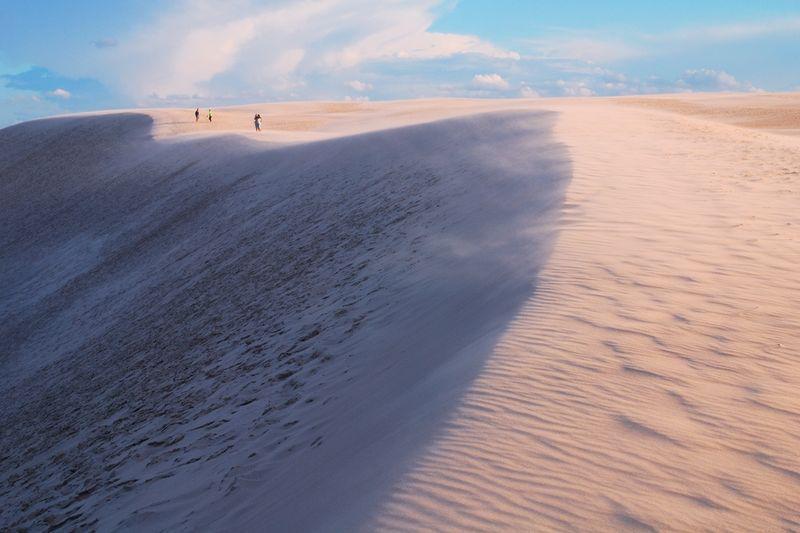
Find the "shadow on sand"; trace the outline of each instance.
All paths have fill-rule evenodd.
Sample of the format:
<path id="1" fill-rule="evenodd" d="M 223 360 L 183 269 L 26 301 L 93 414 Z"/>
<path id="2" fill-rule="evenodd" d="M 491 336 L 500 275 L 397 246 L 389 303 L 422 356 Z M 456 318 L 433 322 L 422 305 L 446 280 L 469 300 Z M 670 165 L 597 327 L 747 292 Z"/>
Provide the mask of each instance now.
<path id="1" fill-rule="evenodd" d="M 150 118 L 133 114 L 36 121 L 0 131 L 3 179 L 0 183 L 0 336 L 7 340 L 0 391 L 10 400 L 0 410 L 6 428 L 0 440 L 0 460 L 9 503 L 0 516 L 3 527 L 63 524 L 111 529 L 343 530 L 363 526 L 407 470 L 480 371 L 498 336 L 534 292 L 537 273 L 546 260 L 555 237 L 554 223 L 572 172 L 565 147 L 552 138 L 553 113 L 486 114 L 283 148 L 271 148 L 235 135 L 158 142 L 149 138 Z"/>

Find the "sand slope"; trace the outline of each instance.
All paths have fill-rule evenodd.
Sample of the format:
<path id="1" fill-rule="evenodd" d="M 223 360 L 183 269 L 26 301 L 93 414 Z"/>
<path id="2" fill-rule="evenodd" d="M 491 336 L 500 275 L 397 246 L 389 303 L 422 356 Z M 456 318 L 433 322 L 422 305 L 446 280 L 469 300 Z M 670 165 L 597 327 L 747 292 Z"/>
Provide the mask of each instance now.
<path id="1" fill-rule="evenodd" d="M 218 110 L 214 124 L 196 123 L 181 109 L 78 117 L 28 123 L 0 131 L 0 336 L 3 340 L 0 452 L 0 527 L 93 526 L 101 530 L 476 530 L 771 530 L 800 529 L 800 348 L 800 216 L 798 95 L 706 95 L 624 99 L 279 104 Z M 254 110 L 267 115 L 263 136 L 249 130 Z"/>
<path id="2" fill-rule="evenodd" d="M 3 130 L 2 207 L 2 395 L 2 526 L 95 528 L 106 530 L 245 528 L 295 529 L 328 525 L 331 517 L 356 522 L 400 473 L 406 456 L 431 434 L 430 428 L 477 371 L 487 350 L 474 350 L 495 338 L 531 292 L 552 240 L 552 221 L 570 174 L 565 149 L 552 139 L 553 113 L 492 114 L 301 145 L 263 145 L 238 136 L 206 136 L 156 141 L 149 138 L 152 119 L 139 115 L 108 115 L 40 121 Z"/>
<path id="3" fill-rule="evenodd" d="M 540 276 L 537 292 L 504 334 L 484 370 L 442 432 L 402 482 L 373 525 L 389 530 L 552 530 L 779 530 L 800 528 L 800 399 L 800 349 L 797 344 L 800 327 L 800 210 L 800 153 L 794 140 L 678 116 L 578 103 L 563 107 L 556 133 L 570 144 L 575 173 L 564 206 L 557 248 Z"/>

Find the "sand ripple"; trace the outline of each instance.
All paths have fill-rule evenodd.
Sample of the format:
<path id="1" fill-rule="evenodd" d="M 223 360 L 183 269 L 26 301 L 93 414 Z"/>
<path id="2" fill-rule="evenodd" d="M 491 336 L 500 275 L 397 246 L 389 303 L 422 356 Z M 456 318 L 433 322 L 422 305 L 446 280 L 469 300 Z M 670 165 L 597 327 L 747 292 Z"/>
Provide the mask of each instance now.
<path id="1" fill-rule="evenodd" d="M 710 530 L 733 529 L 759 531 L 800 528 L 800 351 L 798 347 L 800 286 L 798 150 L 791 139 L 645 111 L 624 113 L 589 105 L 565 108 L 557 130 L 570 145 L 575 165 L 556 250 L 542 273 L 536 293 L 502 338 L 485 368 L 446 427 L 400 484 L 372 525 L 384 530 Z"/>

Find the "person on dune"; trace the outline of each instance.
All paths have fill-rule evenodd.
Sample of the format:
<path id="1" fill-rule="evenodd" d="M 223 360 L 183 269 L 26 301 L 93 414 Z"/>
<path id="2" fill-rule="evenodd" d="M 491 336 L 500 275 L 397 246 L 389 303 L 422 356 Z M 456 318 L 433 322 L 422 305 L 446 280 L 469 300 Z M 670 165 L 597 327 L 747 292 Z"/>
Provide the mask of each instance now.
<path id="1" fill-rule="evenodd" d="M 254 122 L 256 131 L 261 131 L 262 116 L 258 112 L 254 117 Z"/>
<path id="2" fill-rule="evenodd" d="M 208 118 L 209 122 L 212 122 L 213 115 L 212 110 L 210 107 L 208 110 Z"/>
<path id="3" fill-rule="evenodd" d="M 196 122 L 200 121 L 199 120 L 200 112 L 199 113 L 199 108 L 196 108 L 195 113 Z"/>

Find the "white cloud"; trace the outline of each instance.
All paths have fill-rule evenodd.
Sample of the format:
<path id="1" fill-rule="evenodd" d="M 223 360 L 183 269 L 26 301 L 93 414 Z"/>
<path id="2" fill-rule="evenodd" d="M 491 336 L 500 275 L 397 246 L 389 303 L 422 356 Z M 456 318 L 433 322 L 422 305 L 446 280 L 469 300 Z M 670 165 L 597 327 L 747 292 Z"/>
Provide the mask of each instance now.
<path id="1" fill-rule="evenodd" d="M 593 96 L 597 94 L 588 84 L 586 81 L 580 80 L 568 80 L 558 79 L 555 84 L 563 96 L 580 96 L 584 97 L 589 96 Z"/>
<path id="2" fill-rule="evenodd" d="M 541 96 L 539 92 L 531 87 L 525 84 L 523 84 L 519 91 L 519 96 L 523 98 L 537 98 Z"/>
<path id="3" fill-rule="evenodd" d="M 681 77 L 676 83 L 677 88 L 690 91 L 720 91 L 743 92 L 751 92 L 759 90 L 751 84 L 746 82 L 741 82 L 732 75 L 724 71 L 703 68 L 701 69 L 693 69 L 685 71 Z"/>
<path id="4" fill-rule="evenodd" d="M 433 23 L 445 0 L 227 0 L 223 10 L 217 0 L 176 0 L 154 18 L 124 34 L 116 35 L 118 43 L 92 55 L 90 69 L 69 75 L 100 75 L 100 79 L 114 94 L 140 105 L 224 104 L 258 100 L 335 99 L 368 94 L 374 99 L 450 96 L 578 96 L 709 90 L 753 90 L 751 85 L 728 78 L 725 72 L 689 71 L 678 79 L 649 78 L 641 60 L 630 65 L 631 78 L 610 70 L 604 64 L 677 53 L 689 61 L 683 67 L 701 64 L 705 40 L 742 39 L 800 28 L 800 18 L 706 28 L 693 28 L 651 35 L 632 32 L 614 34 L 597 31 L 562 31 L 550 38 L 522 42 L 523 55 L 473 35 L 432 31 Z M 73 103 L 80 100 L 76 93 L 69 101 L 51 97 L 50 102 Z"/>
<path id="5" fill-rule="evenodd" d="M 795 34 L 800 31 L 800 17 L 788 17 L 784 18 L 720 25 L 711 25 L 700 27 L 686 28 L 653 37 L 658 40 L 665 40 L 684 41 L 689 40 L 699 42 L 712 42 L 746 40 L 766 36 L 776 36 L 782 34 Z"/>
<path id="6" fill-rule="evenodd" d="M 64 99 L 68 99 L 72 96 L 70 92 L 62 88 L 58 88 L 48 93 L 50 95 L 59 98 Z"/>
<path id="7" fill-rule="evenodd" d="M 476 54 L 499 59 L 519 60 L 519 53 L 504 50 L 473 36 L 456 34 L 435 33 L 427 32 L 423 26 L 409 27 L 398 25 L 368 36 L 359 42 L 328 55 L 327 60 L 328 65 L 334 68 L 343 68 L 352 67 L 367 61 L 394 59 L 434 59 L 448 57 L 460 54 Z"/>
<path id="8" fill-rule="evenodd" d="M 478 87 L 496 90 L 505 90 L 509 88 L 509 84 L 501 75 L 494 73 L 496 74 L 478 74 L 473 77 L 472 84 Z"/>
<path id="9" fill-rule="evenodd" d="M 562 31 L 547 38 L 531 39 L 524 42 L 535 58 L 553 60 L 574 60 L 594 64 L 605 64 L 667 54 L 688 47 L 722 42 L 743 41 L 765 37 L 775 37 L 783 35 L 794 35 L 800 32 L 800 17 L 788 17 L 740 23 L 685 27 L 674 30 L 651 34 L 628 32 L 623 39 L 615 33 L 599 31 Z"/>
<path id="10" fill-rule="evenodd" d="M 547 40 L 542 39 L 527 41 L 534 48 L 536 56 L 548 59 L 560 59 L 579 60 L 591 63 L 607 63 L 636 58 L 646 55 L 646 50 L 639 45 L 615 39 L 606 39 L 601 36 L 583 35 L 577 35 L 573 37 L 560 37 Z"/>
<path id="11" fill-rule="evenodd" d="M 354 90 L 358 92 L 363 92 L 368 91 L 373 89 L 372 85 L 368 83 L 362 82 L 358 80 L 351 80 L 347 85 Z"/>
<path id="12" fill-rule="evenodd" d="M 653 76 L 642 78 L 633 78 L 605 69 L 597 67 L 583 71 L 563 72 L 564 76 L 552 82 L 544 81 L 536 83 L 537 91 L 548 96 L 592 96 L 601 95 L 606 96 L 686 92 L 750 92 L 759 90 L 750 83 L 741 81 L 725 71 L 705 68 L 687 70 L 678 79 L 665 79 Z"/>
<path id="13" fill-rule="evenodd" d="M 108 75 L 105 81 L 130 96 L 141 99 L 153 93 L 162 97 L 187 94 L 218 96 L 243 94 L 285 96 L 313 79 L 338 77 L 344 85 L 366 64 L 443 59 L 458 56 L 477 56 L 502 61 L 517 61 L 520 55 L 470 35 L 430 32 L 439 0 L 388 0 L 377 3 L 369 0 L 321 0 L 297 2 L 279 1 L 265 5 L 254 0 L 230 0 L 223 11 L 212 0 L 183 0 L 179 5 L 138 29 L 101 59 Z"/>

